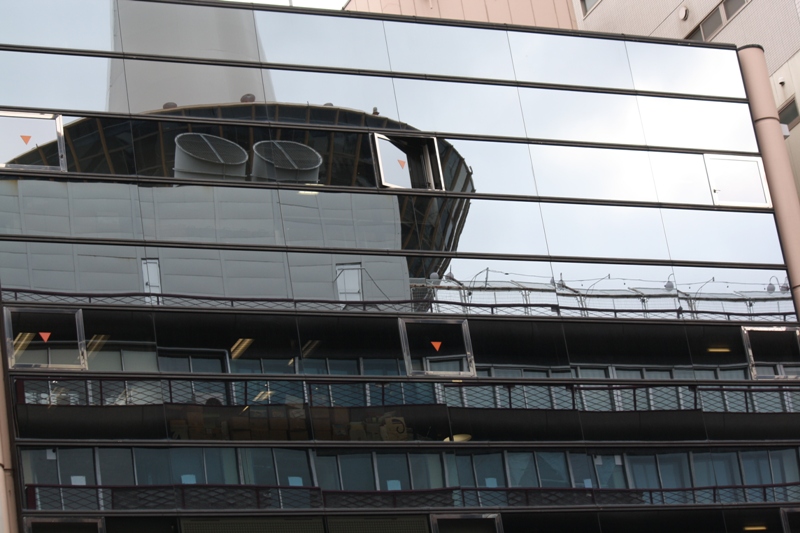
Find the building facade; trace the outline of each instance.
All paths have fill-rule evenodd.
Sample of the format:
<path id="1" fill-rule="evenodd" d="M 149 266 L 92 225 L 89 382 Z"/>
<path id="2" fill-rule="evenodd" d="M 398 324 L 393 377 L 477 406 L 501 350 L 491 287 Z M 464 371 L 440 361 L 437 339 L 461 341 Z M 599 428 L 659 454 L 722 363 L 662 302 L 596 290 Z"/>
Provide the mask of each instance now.
<path id="1" fill-rule="evenodd" d="M 800 385 L 796 274 L 800 265 L 791 229 L 800 212 L 788 167 L 775 111 L 764 105 L 759 49 L 507 26 L 248 5 L 129 0 L 36 0 L 7 6 L 0 27 L 0 285 L 4 332 L 0 430 L 4 531 L 45 532 L 456 532 L 793 531 L 800 497 Z"/>
<path id="2" fill-rule="evenodd" d="M 800 176 L 800 137 L 790 133 L 800 121 L 796 99 L 796 88 L 800 82 L 800 7 L 794 0 L 727 0 L 723 2 L 702 0 L 671 0 L 643 3 L 624 0 L 574 0 L 578 23 L 577 28 L 589 30 L 711 42 L 735 43 L 740 46 L 756 42 L 764 47 L 774 99 L 780 112 L 781 122 L 786 125 L 786 144 L 789 151 L 795 176 Z"/>

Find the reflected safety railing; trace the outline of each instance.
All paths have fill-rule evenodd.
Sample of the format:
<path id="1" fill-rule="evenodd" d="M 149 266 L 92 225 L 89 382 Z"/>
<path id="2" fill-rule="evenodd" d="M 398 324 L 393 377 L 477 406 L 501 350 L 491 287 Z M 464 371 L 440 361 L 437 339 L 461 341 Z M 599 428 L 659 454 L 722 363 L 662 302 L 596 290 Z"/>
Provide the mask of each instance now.
<path id="1" fill-rule="evenodd" d="M 520 282 L 511 288 L 498 286 L 462 288 L 442 287 L 411 283 L 410 289 L 411 300 L 346 301 L 318 299 L 246 298 L 140 293 L 65 293 L 26 289 L 3 289 L 0 294 L 4 303 L 40 303 L 52 305 L 105 306 L 133 306 L 247 310 L 353 312 L 555 317 L 570 318 L 647 318 L 667 320 L 702 320 L 780 322 L 795 322 L 797 318 L 790 294 L 777 291 L 773 293 L 692 294 L 675 291 L 650 293 L 613 291 L 607 295 L 598 290 L 588 294 L 569 292 L 547 285 L 548 289 L 524 287 Z"/>
<path id="2" fill-rule="evenodd" d="M 532 380 L 505 381 L 493 380 L 484 382 L 466 381 L 437 382 L 433 381 L 351 379 L 225 379 L 211 378 L 203 379 L 130 377 L 64 378 L 17 376 L 14 381 L 16 405 L 73 406 L 99 406 L 188 405 L 212 407 L 278 406 L 311 407 L 390 407 L 422 405 L 441 405 L 449 408 L 490 409 L 564 410 L 597 412 L 692 411 L 738 413 L 800 413 L 800 383 L 784 381 L 780 383 L 704 382 L 575 382 Z"/>
<path id="3" fill-rule="evenodd" d="M 800 501 L 800 483 L 761 485 L 678 488 L 643 488 L 627 489 L 605 488 L 468 488 L 458 487 L 422 490 L 372 491 L 329 491 L 314 487 L 263 486 L 249 485 L 147 485 L 129 486 L 55 485 L 33 484 L 25 486 L 23 508 L 28 511 L 129 511 L 168 510 L 221 511 L 319 509 L 485 508 L 516 508 L 673 505 L 680 506 L 727 504 L 764 504 Z"/>

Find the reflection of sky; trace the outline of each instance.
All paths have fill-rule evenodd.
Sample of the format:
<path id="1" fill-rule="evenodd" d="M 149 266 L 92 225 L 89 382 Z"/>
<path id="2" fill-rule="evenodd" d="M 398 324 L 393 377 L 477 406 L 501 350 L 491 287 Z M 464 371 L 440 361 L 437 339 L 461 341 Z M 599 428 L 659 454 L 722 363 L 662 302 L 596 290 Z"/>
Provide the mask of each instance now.
<path id="1" fill-rule="evenodd" d="M 0 16 L 0 42 L 36 46 L 102 50 L 113 50 L 112 29 L 113 14 L 112 0 L 23 0 L 23 1 L 2 1 L 2 16 Z"/>
<path id="2" fill-rule="evenodd" d="M 475 252 L 544 255 L 548 253 L 538 204 L 529 202 L 503 202 L 470 199 L 469 210 L 459 241 L 458 250 L 465 252 Z"/>
<path id="3" fill-rule="evenodd" d="M 5 117 L 0 117 L 0 163 L 4 163 L 32 150 L 38 146 L 46 144 L 56 139 L 55 121 L 51 119 L 36 119 Z M 21 136 L 30 136 L 27 145 Z"/>
<path id="4" fill-rule="evenodd" d="M 109 72 L 112 61 L 121 61 L 103 58 L 12 52 L 0 52 L 0 72 L 4 73 L 0 78 L 0 101 L 3 105 L 34 108 L 44 106 L 55 109 L 69 109 L 99 111 L 108 110 Z M 117 111 L 128 111 L 126 107 Z"/>

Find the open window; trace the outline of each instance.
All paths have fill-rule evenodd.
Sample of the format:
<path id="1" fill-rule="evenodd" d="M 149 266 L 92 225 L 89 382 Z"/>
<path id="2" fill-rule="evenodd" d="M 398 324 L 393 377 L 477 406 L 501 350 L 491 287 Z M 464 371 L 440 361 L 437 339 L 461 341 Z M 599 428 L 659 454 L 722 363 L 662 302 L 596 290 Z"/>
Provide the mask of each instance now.
<path id="1" fill-rule="evenodd" d="M 405 361 L 408 375 L 435 375 L 461 377 L 474 377 L 476 372 L 469 334 L 467 320 L 411 320 L 399 319 Z"/>
<path id="2" fill-rule="evenodd" d="M 746 157 L 705 154 L 705 162 L 714 204 L 719 205 L 729 205 L 767 207 L 771 206 L 771 202 L 761 159 L 757 157 Z"/>
<path id="3" fill-rule="evenodd" d="M 794 327 L 743 327 L 742 332 L 752 379 L 786 378 L 791 379 L 800 379 L 800 328 Z"/>
<path id="4" fill-rule="evenodd" d="M 39 368 L 77 370 L 86 369 L 86 346 L 83 331 L 81 310 L 47 310 L 6 308 L 5 313 L 6 339 L 10 368 Z"/>
<path id="5" fill-rule="evenodd" d="M 439 155 L 435 138 L 429 137 L 406 137 L 391 135 L 373 134 L 373 143 L 382 187 L 391 188 L 442 190 L 442 175 Z"/>
<path id="6" fill-rule="evenodd" d="M 0 168 L 38 170 L 50 170 L 67 172 L 67 165 L 63 128 L 62 116 L 57 114 L 0 111 Z"/>

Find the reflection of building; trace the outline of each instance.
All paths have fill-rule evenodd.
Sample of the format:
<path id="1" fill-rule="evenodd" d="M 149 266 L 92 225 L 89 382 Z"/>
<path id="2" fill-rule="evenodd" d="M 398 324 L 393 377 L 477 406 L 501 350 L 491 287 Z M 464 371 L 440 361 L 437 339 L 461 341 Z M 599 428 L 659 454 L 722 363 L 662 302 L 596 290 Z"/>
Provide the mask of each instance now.
<path id="1" fill-rule="evenodd" d="M 68 32 L 0 33 L 0 69 L 22 87 L 0 85 L 0 134 L 15 151 L 0 171 L 0 281 L 4 319 L 8 413 L 0 429 L 6 516 L 32 533 L 59 531 L 377 531 L 428 533 L 467 531 L 778 531 L 795 523 L 794 502 L 800 492 L 798 415 L 800 348 L 794 300 L 798 270 L 792 228 L 800 211 L 786 173 L 778 126 L 760 97 L 759 51 L 472 24 L 456 25 L 254 6 L 101 0 L 118 21 L 106 29 L 116 40 L 105 47 Z M 59 14 L 55 29 L 83 23 L 85 13 Z M 52 86 L 51 72 L 60 66 L 58 92 L 31 89 Z M 40 0 L 31 0 L 40 17 L 55 19 Z M 714 73 L 695 67 L 710 60 Z"/>
<path id="2" fill-rule="evenodd" d="M 723 2 L 686 2 L 678 0 L 663 0 L 648 3 L 646 7 L 641 2 L 621 0 L 599 2 L 587 0 L 574 0 L 575 8 L 584 11 L 585 15 L 576 27 L 588 30 L 710 42 L 745 44 L 758 43 L 764 47 L 773 95 L 780 112 L 780 119 L 791 131 L 800 121 L 800 114 L 796 100 L 796 88 L 800 80 L 800 6 L 790 0 L 777 0 L 766 2 L 747 0 L 727 0 Z M 789 151 L 796 182 L 800 182 L 800 136 L 787 134 L 786 144 Z"/>

